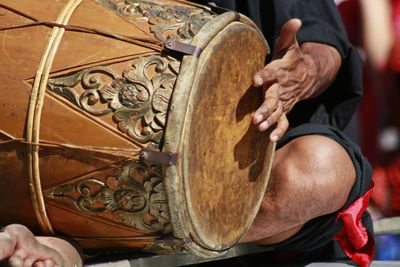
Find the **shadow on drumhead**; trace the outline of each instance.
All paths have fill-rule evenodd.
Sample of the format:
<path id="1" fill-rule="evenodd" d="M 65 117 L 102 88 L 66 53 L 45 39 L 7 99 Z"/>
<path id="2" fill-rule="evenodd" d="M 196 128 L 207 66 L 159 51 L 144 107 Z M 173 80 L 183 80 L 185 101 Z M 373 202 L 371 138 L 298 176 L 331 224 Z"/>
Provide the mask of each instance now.
<path id="1" fill-rule="evenodd" d="M 236 108 L 236 121 L 238 122 L 248 118 L 249 124 L 247 131 L 235 146 L 234 151 L 234 158 L 239 164 L 239 169 L 244 169 L 249 168 L 248 177 L 250 181 L 254 182 L 258 180 L 264 169 L 265 158 L 268 147 L 269 139 L 268 140 L 269 132 L 260 132 L 251 120 L 251 116 L 260 105 L 262 98 L 262 90 L 251 86 L 241 98 Z"/>

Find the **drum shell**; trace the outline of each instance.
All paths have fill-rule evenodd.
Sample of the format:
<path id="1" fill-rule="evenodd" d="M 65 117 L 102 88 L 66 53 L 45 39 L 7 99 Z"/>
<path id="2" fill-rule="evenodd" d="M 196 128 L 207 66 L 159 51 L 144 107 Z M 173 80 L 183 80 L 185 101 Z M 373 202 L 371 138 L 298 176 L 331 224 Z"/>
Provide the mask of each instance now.
<path id="1" fill-rule="evenodd" d="M 162 42 L 169 33 L 153 26 L 162 24 L 154 18 L 145 20 L 123 14 L 116 4 L 124 1 L 83 1 L 73 13 L 67 25 L 85 29 L 101 29 L 101 34 L 82 31 L 65 30 L 51 65 L 40 115 L 35 114 L 40 122 L 37 127 L 39 145 L 27 138 L 27 128 L 32 96 L 42 59 L 54 27 L 39 24 L 0 32 L 4 40 L 5 56 L 0 60 L 1 74 L 4 85 L 0 98 L 0 119 L 2 123 L 0 136 L 0 167 L 2 204 L 0 208 L 1 224 L 22 223 L 38 231 L 44 227 L 37 217 L 44 212 L 35 203 L 35 194 L 43 195 L 46 215 L 49 219 L 53 233 L 74 237 L 84 248 L 135 248 L 166 251 L 183 249 L 186 236 L 180 236 L 181 223 L 170 222 L 171 204 L 169 208 L 163 184 L 165 172 L 160 164 L 145 163 L 140 160 L 139 154 L 142 149 L 161 151 L 163 146 L 162 136 L 165 129 L 170 99 L 182 62 L 182 58 L 169 57 L 154 48 L 154 43 L 145 46 L 106 36 L 105 32 L 121 36 L 135 36 L 136 40 L 156 37 Z M 68 1 L 41 1 L 36 5 L 29 5 L 28 1 L 2 1 L 5 5 L 44 22 L 54 22 Z M 27 24 L 33 20 L 5 9 L 6 16 L 0 16 L 0 24 L 5 25 Z M 149 97 L 145 92 L 151 86 L 154 100 L 152 110 L 142 111 Z M 193 7 L 172 1 L 160 1 L 167 6 Z M 40 192 L 35 192 L 35 174 L 35 170 L 40 176 Z M 204 24 L 217 16 L 207 12 L 202 18 Z M 36 169 L 30 154 L 36 150 L 38 158 Z M 134 83 L 136 87 L 132 89 L 126 81 Z M 142 105 L 137 106 L 132 97 Z M 135 91 L 136 95 L 130 95 L 131 90 Z M 173 233 L 180 238 L 173 238 Z"/>

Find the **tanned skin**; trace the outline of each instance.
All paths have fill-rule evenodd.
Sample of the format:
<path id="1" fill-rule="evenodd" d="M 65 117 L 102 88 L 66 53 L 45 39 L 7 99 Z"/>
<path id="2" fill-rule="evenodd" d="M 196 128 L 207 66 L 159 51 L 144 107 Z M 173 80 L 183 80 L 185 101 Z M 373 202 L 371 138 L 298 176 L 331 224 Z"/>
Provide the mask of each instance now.
<path id="1" fill-rule="evenodd" d="M 271 177 L 261 208 L 249 231 L 240 242 L 254 242 L 262 244 L 273 244 L 287 239 L 297 233 L 307 221 L 313 218 L 334 212 L 341 208 L 347 199 L 355 179 L 355 171 L 353 163 L 344 148 L 337 143 L 326 137 L 313 135 L 300 137 L 290 142 L 276 152 L 272 168 Z M 297 102 L 315 97 L 323 93 L 334 80 L 341 66 L 341 56 L 335 48 L 324 44 L 314 43 L 297 44 L 296 36 L 301 27 L 301 21 L 297 19 L 292 19 L 283 26 L 280 36 L 277 40 L 272 61 L 253 76 L 253 85 L 261 88 L 264 92 L 264 103 L 253 113 L 253 122 L 261 132 L 276 124 L 275 128 L 270 135 L 271 141 L 278 141 L 288 129 L 289 125 L 286 115 Z M 335 169 L 332 162 L 341 167 Z"/>

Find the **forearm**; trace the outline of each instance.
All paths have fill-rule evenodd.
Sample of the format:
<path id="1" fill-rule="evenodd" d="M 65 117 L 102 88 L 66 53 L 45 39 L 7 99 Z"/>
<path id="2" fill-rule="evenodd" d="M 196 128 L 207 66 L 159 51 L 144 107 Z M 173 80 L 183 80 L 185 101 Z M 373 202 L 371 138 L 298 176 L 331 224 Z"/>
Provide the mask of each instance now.
<path id="1" fill-rule="evenodd" d="M 310 98 L 316 97 L 325 91 L 329 86 L 335 79 L 340 68 L 342 63 L 342 58 L 338 51 L 333 47 L 325 44 L 306 42 L 301 45 L 301 49 L 304 55 L 304 58 L 310 68 L 309 71 L 316 73 L 316 77 L 315 82 L 308 90 L 303 96 L 303 100 Z"/>

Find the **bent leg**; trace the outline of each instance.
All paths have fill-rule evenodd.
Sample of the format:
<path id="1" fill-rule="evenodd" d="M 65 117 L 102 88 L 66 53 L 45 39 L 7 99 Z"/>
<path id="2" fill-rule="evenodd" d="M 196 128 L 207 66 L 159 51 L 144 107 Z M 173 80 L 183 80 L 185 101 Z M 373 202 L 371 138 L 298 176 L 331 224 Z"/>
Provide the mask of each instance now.
<path id="1" fill-rule="evenodd" d="M 62 239 L 54 237 L 36 237 L 31 233 L 29 229 L 21 225 L 13 224 L 5 227 L 0 235 L 0 260 L 7 260 L 12 267 L 17 266 L 51 267 L 55 266 L 64 267 L 78 267 L 82 266 L 82 261 L 80 255 L 70 243 Z"/>
<path id="2" fill-rule="evenodd" d="M 259 212 L 247 234 L 242 238 L 241 242 L 256 242 L 262 244 L 274 244 L 287 239 L 297 233 L 307 221 L 320 216 L 334 212 L 341 208 L 347 200 L 356 176 L 355 168 L 350 157 L 344 148 L 338 143 L 327 137 L 319 135 L 304 135 L 291 141 L 275 152 L 275 157 L 272 168 L 270 181 Z"/>

